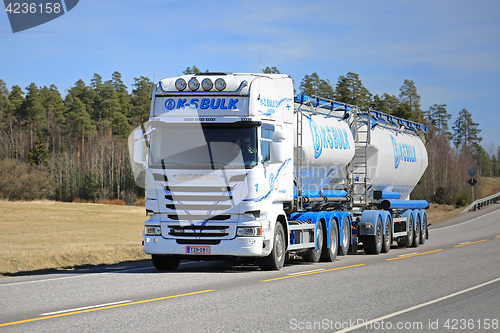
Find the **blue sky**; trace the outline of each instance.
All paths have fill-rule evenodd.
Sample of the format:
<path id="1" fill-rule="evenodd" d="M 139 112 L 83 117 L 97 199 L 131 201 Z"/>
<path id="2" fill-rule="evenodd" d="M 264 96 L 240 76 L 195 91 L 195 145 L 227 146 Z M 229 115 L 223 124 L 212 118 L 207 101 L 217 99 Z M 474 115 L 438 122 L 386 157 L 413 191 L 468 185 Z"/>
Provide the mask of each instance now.
<path id="1" fill-rule="evenodd" d="M 181 74 L 186 67 L 195 65 L 202 70 L 237 72 L 256 72 L 267 66 L 273 66 L 294 78 L 297 89 L 304 76 L 314 72 L 334 85 L 340 76 L 350 71 L 359 74 L 364 85 L 373 95 L 387 93 L 397 96 L 405 79 L 413 80 L 421 97 L 422 110 L 427 110 L 433 104 L 447 104 L 447 111 L 452 114 L 451 127 L 460 109 L 466 108 L 480 125 L 483 147 L 500 146 L 500 112 L 497 101 L 500 94 L 500 1 L 495 0 L 369 1 L 290 1 L 177 1 L 81 0 L 75 8 L 63 16 L 40 26 L 15 34 L 11 31 L 6 12 L 0 13 L 0 78 L 9 86 L 18 85 L 24 88 L 33 82 L 39 86 L 55 84 L 63 95 L 79 78 L 89 84 L 95 72 L 108 81 L 114 71 L 119 71 L 130 90 L 135 77 L 146 76 L 157 81 L 162 78 Z"/>

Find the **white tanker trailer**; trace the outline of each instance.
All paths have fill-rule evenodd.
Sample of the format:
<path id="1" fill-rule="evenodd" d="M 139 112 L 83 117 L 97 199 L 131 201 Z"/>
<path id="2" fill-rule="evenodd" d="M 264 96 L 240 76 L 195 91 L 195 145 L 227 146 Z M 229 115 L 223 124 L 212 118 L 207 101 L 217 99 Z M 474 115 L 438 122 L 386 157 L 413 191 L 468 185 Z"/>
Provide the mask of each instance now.
<path id="1" fill-rule="evenodd" d="M 421 125 L 378 112 L 361 112 L 355 106 L 303 95 L 293 96 L 292 80 L 285 74 L 266 74 L 200 73 L 161 80 L 155 88 L 149 121 L 129 135 L 129 146 L 134 174 L 138 183 L 145 187 L 147 220 L 144 231 L 144 247 L 157 269 L 176 269 L 182 258 L 207 260 L 226 257 L 255 258 L 263 269 L 280 269 L 288 256 L 301 256 L 305 261 L 334 260 L 338 254 L 343 255 L 356 250 L 358 242 L 362 242 L 365 253 L 387 252 L 394 240 L 401 246 L 419 246 L 427 237 L 426 201 L 409 200 L 410 193 L 427 167 L 427 154 L 422 139 L 426 129 Z"/>

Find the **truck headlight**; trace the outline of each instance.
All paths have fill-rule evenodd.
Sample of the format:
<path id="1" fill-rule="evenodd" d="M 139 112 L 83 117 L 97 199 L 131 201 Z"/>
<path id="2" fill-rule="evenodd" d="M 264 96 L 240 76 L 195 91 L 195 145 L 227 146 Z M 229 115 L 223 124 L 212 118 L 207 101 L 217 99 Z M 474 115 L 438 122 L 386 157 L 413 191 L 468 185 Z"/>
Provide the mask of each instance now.
<path id="1" fill-rule="evenodd" d="M 161 228 L 158 226 L 145 226 L 144 236 L 156 236 L 161 235 Z"/>
<path id="2" fill-rule="evenodd" d="M 236 235 L 239 237 L 255 237 L 262 236 L 262 228 L 260 227 L 238 227 L 237 230 Z"/>

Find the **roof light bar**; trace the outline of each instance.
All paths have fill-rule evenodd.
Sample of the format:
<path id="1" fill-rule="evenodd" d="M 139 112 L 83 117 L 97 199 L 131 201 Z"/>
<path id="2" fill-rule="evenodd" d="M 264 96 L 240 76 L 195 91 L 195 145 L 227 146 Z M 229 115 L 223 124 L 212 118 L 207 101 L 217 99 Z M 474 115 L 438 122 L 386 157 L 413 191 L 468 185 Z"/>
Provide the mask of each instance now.
<path id="1" fill-rule="evenodd" d="M 206 91 L 210 91 L 213 87 L 213 82 L 209 78 L 205 78 L 204 80 L 203 78 L 202 84 L 201 82 L 202 88 Z"/>
<path id="2" fill-rule="evenodd" d="M 175 85 L 176 89 L 180 91 L 181 91 L 185 90 L 187 85 L 186 86 L 186 81 L 184 79 L 180 78 L 176 80 Z"/>
<path id="3" fill-rule="evenodd" d="M 197 90 L 200 86 L 200 85 L 199 81 L 195 78 L 194 77 L 190 79 L 188 85 L 190 90 L 194 91 Z"/>
<path id="4" fill-rule="evenodd" d="M 226 83 L 224 79 L 220 78 L 218 78 L 215 82 L 215 88 L 219 91 L 221 91 L 225 89 L 226 87 Z"/>

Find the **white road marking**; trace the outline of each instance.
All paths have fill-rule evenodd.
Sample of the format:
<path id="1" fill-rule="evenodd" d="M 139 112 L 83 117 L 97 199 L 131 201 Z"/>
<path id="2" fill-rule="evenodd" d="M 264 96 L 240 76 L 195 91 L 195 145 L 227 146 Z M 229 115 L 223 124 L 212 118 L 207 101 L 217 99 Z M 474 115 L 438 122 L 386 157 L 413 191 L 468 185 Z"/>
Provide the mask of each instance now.
<path id="1" fill-rule="evenodd" d="M 399 255 L 398 257 L 402 257 L 409 256 L 417 254 L 419 254 L 419 252 L 414 252 L 412 253 Z"/>
<path id="2" fill-rule="evenodd" d="M 495 211 L 482 215 L 471 220 L 467 221 L 457 224 L 449 226 L 438 228 L 434 228 L 429 230 L 436 231 L 443 230 L 449 228 L 455 227 L 461 225 L 472 222 L 478 219 L 489 215 L 495 213 L 499 212 L 498 211 Z"/>
<path id="3" fill-rule="evenodd" d="M 313 270 L 305 271 L 294 273 L 287 274 L 287 276 L 290 276 L 295 275 L 308 273 L 313 272 L 322 271 L 325 269 L 316 269 L 318 270 Z"/>
<path id="4" fill-rule="evenodd" d="M 471 243 L 471 241 L 468 241 L 460 243 L 457 245 L 461 245 Z"/>
<path id="5" fill-rule="evenodd" d="M 495 279 L 475 286 L 463 290 L 458 292 L 453 293 L 443 297 L 427 302 L 399 311 L 362 323 L 364 324 L 354 325 L 351 327 L 341 330 L 334 332 L 339 333 L 349 332 L 383 320 L 394 317 L 398 315 L 412 311 L 444 300 L 460 295 L 479 288 L 483 287 L 496 282 L 500 281 L 500 277 Z"/>
<path id="6" fill-rule="evenodd" d="M 0 287 L 5 286 L 9 286 L 27 284 L 42 282 L 46 282 L 51 281 L 68 279 L 86 277 L 97 275 L 117 273 L 134 271 L 150 269 L 154 267 L 152 265 L 151 267 L 147 267 L 139 268 L 124 270 L 120 270 L 109 272 L 92 273 L 68 276 L 64 277 L 52 278 L 38 280 L 28 281 L 10 283 L 4 284 L 0 284 Z"/>
<path id="7" fill-rule="evenodd" d="M 124 300 L 126 301 L 122 301 L 116 302 L 103 304 L 91 306 L 84 307 L 71 309 L 58 311 L 49 313 L 40 314 L 40 316 L 47 316 L 65 313 L 71 312 L 84 310 L 91 309 L 108 306 L 114 305 L 128 303 L 133 301 L 129 300 Z"/>

